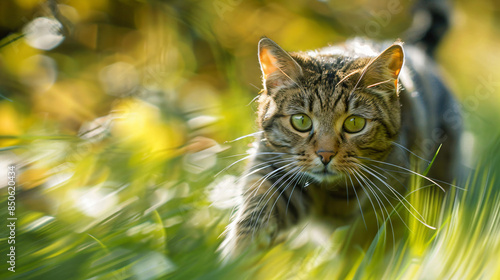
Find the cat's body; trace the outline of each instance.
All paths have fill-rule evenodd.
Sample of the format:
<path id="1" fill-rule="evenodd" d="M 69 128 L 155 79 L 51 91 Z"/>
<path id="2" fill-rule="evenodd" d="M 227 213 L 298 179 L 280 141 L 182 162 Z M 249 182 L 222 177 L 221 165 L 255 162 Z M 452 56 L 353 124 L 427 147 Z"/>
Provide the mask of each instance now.
<path id="1" fill-rule="evenodd" d="M 430 57 L 416 47 L 406 45 L 404 53 L 401 42 L 386 45 L 358 39 L 350 41 L 340 46 L 324 48 L 316 51 L 288 53 L 265 37 L 259 44 L 259 57 L 264 79 L 264 89 L 259 99 L 258 125 L 262 132 L 256 141 L 257 148 L 243 180 L 243 201 L 227 231 L 226 238 L 221 247 L 225 256 L 236 255 L 253 242 L 272 242 L 281 232 L 312 216 L 329 219 L 336 225 L 346 224 L 362 214 L 372 218 L 388 216 L 398 202 L 404 200 L 409 175 L 416 170 L 423 171 L 429 163 L 414 155 L 430 161 L 441 143 L 441 149 L 428 175 L 430 182 L 451 182 L 454 178 L 458 162 L 458 144 L 461 131 L 461 117 L 454 98 L 442 82 Z M 446 188 L 446 184 L 440 183 L 439 187 Z"/>

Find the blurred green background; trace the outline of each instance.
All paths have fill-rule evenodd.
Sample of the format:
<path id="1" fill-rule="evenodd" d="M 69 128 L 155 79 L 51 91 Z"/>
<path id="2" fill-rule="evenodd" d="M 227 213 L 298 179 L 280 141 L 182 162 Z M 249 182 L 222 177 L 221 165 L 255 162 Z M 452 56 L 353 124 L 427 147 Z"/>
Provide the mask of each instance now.
<path id="1" fill-rule="evenodd" d="M 380 240 L 376 239 L 369 251 L 360 251 L 356 259 L 347 259 L 332 246 L 324 248 L 310 241 L 300 245 L 281 245 L 258 255 L 250 255 L 224 266 L 220 264 L 216 250 L 235 201 L 234 179 L 244 170 L 244 161 L 215 176 L 218 172 L 245 155 L 253 138 L 233 140 L 256 131 L 254 99 L 260 91 L 261 78 L 257 57 L 257 43 L 260 37 L 267 36 L 289 51 L 313 49 L 340 42 L 354 36 L 391 40 L 401 37 L 411 24 L 413 1 L 360 1 L 268 1 L 216 0 L 212 1 L 96 0 L 41 1 L 37 0 L 0 0 L 0 172 L 0 220 L 7 222 L 7 167 L 16 163 L 16 273 L 7 270 L 7 230 L 2 225 L 0 279 L 266 279 L 381 278 L 424 278 L 443 279 L 447 277 L 482 278 L 499 277 L 500 241 L 500 202 L 494 177 L 500 166 L 498 145 L 500 93 L 500 55 L 500 2 L 493 0 L 453 1 L 451 29 L 439 47 L 436 58 L 448 83 L 462 104 L 466 129 L 463 150 L 465 164 L 474 170 L 472 179 L 461 184 L 469 191 L 449 194 L 444 209 L 427 209 L 427 215 L 435 218 L 438 231 L 426 232 L 416 225 L 412 236 L 400 243 L 395 257 L 387 258 L 379 255 Z M 332 244 L 348 236 L 346 228 L 331 235 Z M 424 198 L 416 198 L 416 205 L 428 203 Z"/>

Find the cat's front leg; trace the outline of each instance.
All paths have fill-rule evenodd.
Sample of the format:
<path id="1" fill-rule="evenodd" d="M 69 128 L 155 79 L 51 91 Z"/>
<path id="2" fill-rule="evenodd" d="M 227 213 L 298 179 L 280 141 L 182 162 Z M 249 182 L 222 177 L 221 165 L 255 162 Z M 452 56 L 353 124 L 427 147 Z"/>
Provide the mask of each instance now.
<path id="1" fill-rule="evenodd" d="M 221 245 L 222 257 L 225 259 L 232 258 L 240 254 L 245 250 L 249 248 L 265 248 L 271 245 L 279 232 L 284 227 L 280 217 L 280 210 L 284 205 L 282 194 L 280 188 L 275 188 L 277 184 L 267 180 L 260 176 L 253 176 L 245 182 L 243 200 L 237 211 L 233 221 L 227 228 L 225 239 Z"/>

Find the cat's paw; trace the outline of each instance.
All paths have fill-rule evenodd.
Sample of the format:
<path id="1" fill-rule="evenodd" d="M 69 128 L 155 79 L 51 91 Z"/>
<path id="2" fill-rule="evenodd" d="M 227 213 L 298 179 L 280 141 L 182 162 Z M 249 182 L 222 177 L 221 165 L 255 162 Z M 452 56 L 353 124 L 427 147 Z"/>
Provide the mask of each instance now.
<path id="1" fill-rule="evenodd" d="M 249 251 L 256 250 L 262 250 L 270 247 L 274 240 L 276 233 L 278 230 L 276 222 L 272 219 L 264 225 L 252 226 L 249 220 L 241 219 L 242 220 L 235 219 L 227 228 L 225 233 L 226 235 L 224 240 L 219 248 L 221 259 L 226 262 L 239 256 Z"/>

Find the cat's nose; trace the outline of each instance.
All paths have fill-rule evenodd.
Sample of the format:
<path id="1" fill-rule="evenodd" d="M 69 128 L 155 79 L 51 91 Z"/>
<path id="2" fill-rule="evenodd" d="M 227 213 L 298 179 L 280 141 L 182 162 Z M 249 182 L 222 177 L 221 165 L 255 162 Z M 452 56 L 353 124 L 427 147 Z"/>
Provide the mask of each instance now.
<path id="1" fill-rule="evenodd" d="M 326 151 L 320 150 L 316 152 L 317 154 L 320 158 L 324 165 L 327 165 L 331 160 L 334 156 L 336 154 L 332 151 Z"/>

